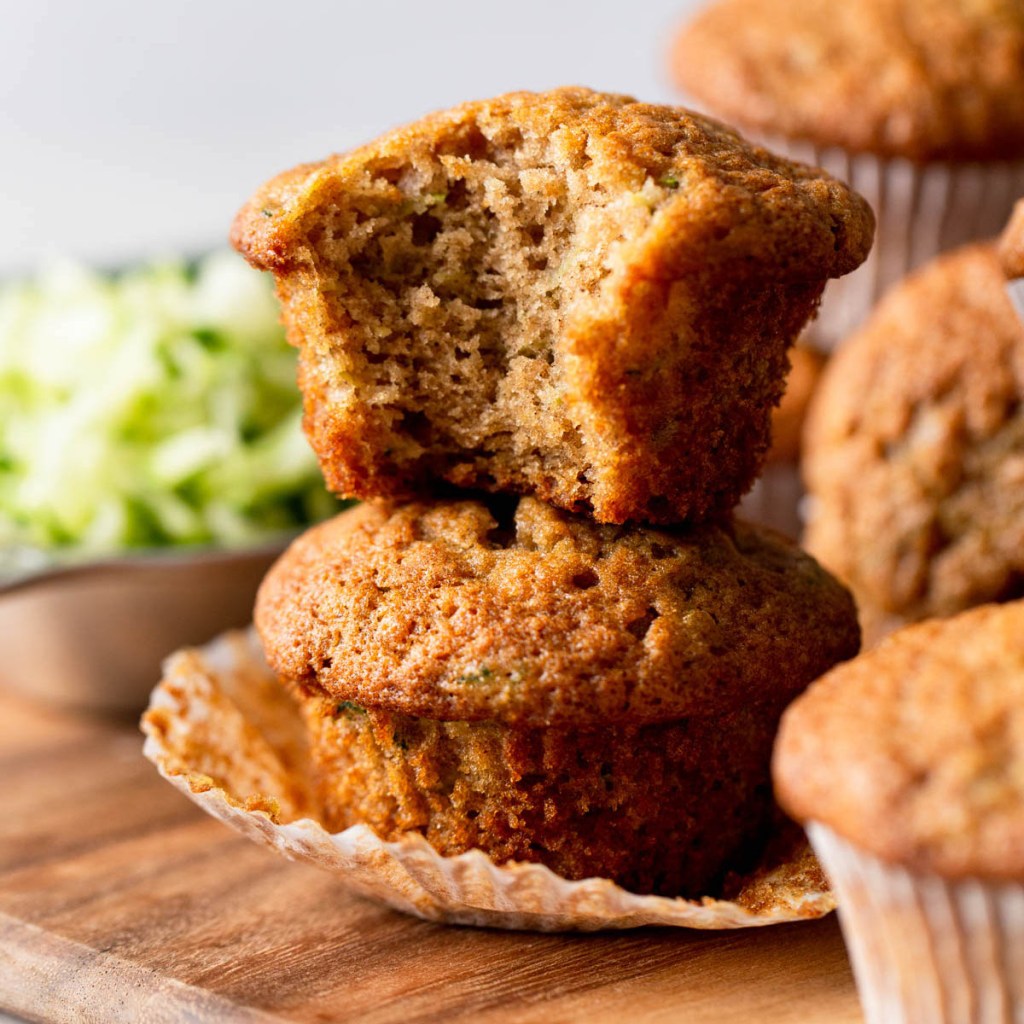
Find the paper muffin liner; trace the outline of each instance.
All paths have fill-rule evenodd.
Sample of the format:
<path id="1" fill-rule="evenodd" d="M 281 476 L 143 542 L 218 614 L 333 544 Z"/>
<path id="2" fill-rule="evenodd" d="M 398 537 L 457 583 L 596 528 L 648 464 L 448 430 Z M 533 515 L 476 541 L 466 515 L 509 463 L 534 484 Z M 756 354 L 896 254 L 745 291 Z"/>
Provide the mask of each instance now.
<path id="1" fill-rule="evenodd" d="M 822 824 L 811 823 L 807 831 L 837 894 L 841 926 L 850 956 L 867 1024 L 936 1024 L 970 1022 L 999 1024 L 1024 1021 L 1024 885 L 988 883 L 978 880 L 949 881 L 930 874 L 916 873 L 882 861 L 852 846 Z"/>
<path id="2" fill-rule="evenodd" d="M 1018 278 L 1007 283 L 1006 288 L 1009 298 L 1022 322 L 1024 324 L 1024 278 Z"/>
<path id="3" fill-rule="evenodd" d="M 298 711 L 265 664 L 254 632 L 227 633 L 205 646 L 171 655 L 141 725 L 147 737 L 144 752 L 162 775 L 214 817 L 292 859 L 308 862 L 338 874 L 356 892 L 425 919 L 461 924 L 547 931 L 615 929 L 654 925 L 717 929 L 759 926 L 820 917 L 834 908 L 832 895 L 802 833 L 781 827 L 764 851 L 756 870 L 726 880 L 722 897 L 693 900 L 630 893 L 607 879 L 564 880 L 542 865 L 527 863 L 496 864 L 478 849 L 453 857 L 442 856 L 418 833 L 409 833 L 394 841 L 384 841 L 363 824 L 332 834 L 320 824 L 303 726 Z"/>
<path id="4" fill-rule="evenodd" d="M 876 240 L 865 263 L 851 274 L 828 283 L 818 315 L 808 329 L 808 338 L 818 347 L 829 352 L 862 323 L 883 292 L 914 269 L 947 249 L 999 235 L 1009 217 L 1015 200 L 1024 195 L 1024 161 L 996 161 L 984 163 L 929 162 L 921 165 L 901 158 L 884 158 L 867 154 L 853 154 L 836 147 L 819 147 L 812 143 L 764 135 L 757 140 L 774 152 L 821 168 L 849 185 L 869 202 L 876 215 Z"/>
<path id="5" fill-rule="evenodd" d="M 767 464 L 762 474 L 737 508 L 738 515 L 749 521 L 769 526 L 795 541 L 800 538 L 802 529 L 801 510 L 803 490 L 798 463 L 787 461 Z"/>

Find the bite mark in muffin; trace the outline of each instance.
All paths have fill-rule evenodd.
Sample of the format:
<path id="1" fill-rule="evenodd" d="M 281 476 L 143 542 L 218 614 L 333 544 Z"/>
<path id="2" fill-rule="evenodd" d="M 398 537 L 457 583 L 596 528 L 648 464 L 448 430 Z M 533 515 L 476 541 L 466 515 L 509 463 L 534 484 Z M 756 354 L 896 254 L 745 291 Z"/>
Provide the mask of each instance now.
<path id="1" fill-rule="evenodd" d="M 867 203 L 825 174 L 752 148 L 726 127 L 681 110 L 582 89 L 562 89 L 543 94 L 517 93 L 435 114 L 355 151 L 283 174 L 260 190 L 236 219 L 232 240 L 253 264 L 274 271 L 291 340 L 299 347 L 307 431 L 332 489 L 348 496 L 406 498 L 429 492 L 439 479 L 461 487 L 527 493 L 606 522 L 698 520 L 727 513 L 753 481 L 767 451 L 771 408 L 782 393 L 787 347 L 814 310 L 827 278 L 851 271 L 868 254 L 873 222 Z"/>

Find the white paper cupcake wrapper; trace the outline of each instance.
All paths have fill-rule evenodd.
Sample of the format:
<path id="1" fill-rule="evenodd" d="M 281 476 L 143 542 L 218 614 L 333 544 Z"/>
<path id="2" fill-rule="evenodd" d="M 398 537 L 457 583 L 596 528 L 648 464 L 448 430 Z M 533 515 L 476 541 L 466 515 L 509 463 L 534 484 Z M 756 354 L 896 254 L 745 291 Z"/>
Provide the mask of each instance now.
<path id="1" fill-rule="evenodd" d="M 1007 283 L 1006 287 L 1007 293 L 1020 319 L 1024 324 L 1024 278 L 1018 278 Z"/>
<path id="2" fill-rule="evenodd" d="M 835 905 L 806 842 L 781 835 L 775 851 L 766 851 L 764 865 L 734 884 L 735 898 L 693 901 L 630 893 L 604 878 L 567 881 L 540 864 L 496 864 L 478 850 L 452 857 L 440 856 L 418 832 L 385 842 L 363 824 L 332 835 L 318 822 L 299 715 L 266 666 L 253 633 L 227 633 L 204 648 L 180 652 L 169 659 L 142 724 L 147 737 L 144 752 L 166 778 L 210 814 L 289 858 L 309 862 L 339 874 L 356 891 L 419 917 L 452 923 L 536 930 L 590 930 L 659 925 L 714 929 L 756 926 L 820 917 Z"/>
<path id="3" fill-rule="evenodd" d="M 876 240 L 867 261 L 854 272 L 828 284 L 817 318 L 808 329 L 809 340 L 829 352 L 861 324 L 883 293 L 909 272 L 944 251 L 969 242 L 994 237 L 1005 227 L 1015 200 L 1024 195 L 1024 161 L 992 162 L 983 164 L 935 162 L 920 165 L 900 158 L 885 158 L 766 135 L 758 140 L 770 150 L 821 168 L 846 183 L 868 200 L 876 215 Z"/>
<path id="4" fill-rule="evenodd" d="M 867 1024 L 967 1024 L 1021 1024 L 1024 1020 L 1024 885 L 986 883 L 978 880 L 946 881 L 936 876 L 911 872 L 860 851 L 820 824 L 812 822 L 807 832 L 835 889 L 843 933 L 849 951 Z"/>

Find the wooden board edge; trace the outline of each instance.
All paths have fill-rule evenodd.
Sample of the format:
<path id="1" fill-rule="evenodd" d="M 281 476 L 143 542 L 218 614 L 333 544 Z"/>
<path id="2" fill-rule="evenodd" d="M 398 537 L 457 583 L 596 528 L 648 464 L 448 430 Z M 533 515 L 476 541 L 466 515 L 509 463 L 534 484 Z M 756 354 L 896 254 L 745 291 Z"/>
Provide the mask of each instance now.
<path id="1" fill-rule="evenodd" d="M 115 954 L 91 948 L 0 912 L 0 1009 L 29 1020 L 113 1024 L 134 1024 L 140 1020 L 152 1024 L 170 1024 L 184 1020 L 230 1022 L 236 1024 L 281 1024 L 282 1018 L 241 1005 L 159 974 Z"/>

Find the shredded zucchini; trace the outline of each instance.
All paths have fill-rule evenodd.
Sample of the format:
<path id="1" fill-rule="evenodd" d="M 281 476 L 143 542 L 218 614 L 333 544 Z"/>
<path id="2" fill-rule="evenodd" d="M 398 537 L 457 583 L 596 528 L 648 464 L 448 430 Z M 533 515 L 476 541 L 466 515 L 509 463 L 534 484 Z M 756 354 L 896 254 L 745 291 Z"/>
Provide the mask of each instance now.
<path id="1" fill-rule="evenodd" d="M 181 262 L 143 266 L 109 276 L 71 265 L 56 267 L 36 279 L 0 286 L 0 569 L 25 562 L 25 551 L 86 556 L 171 545 L 246 545 L 324 517 L 339 506 L 325 490 L 314 457 L 300 432 L 300 398 L 295 383 L 295 355 L 285 341 L 270 283 L 233 254 L 223 251 L 191 265 Z"/>

